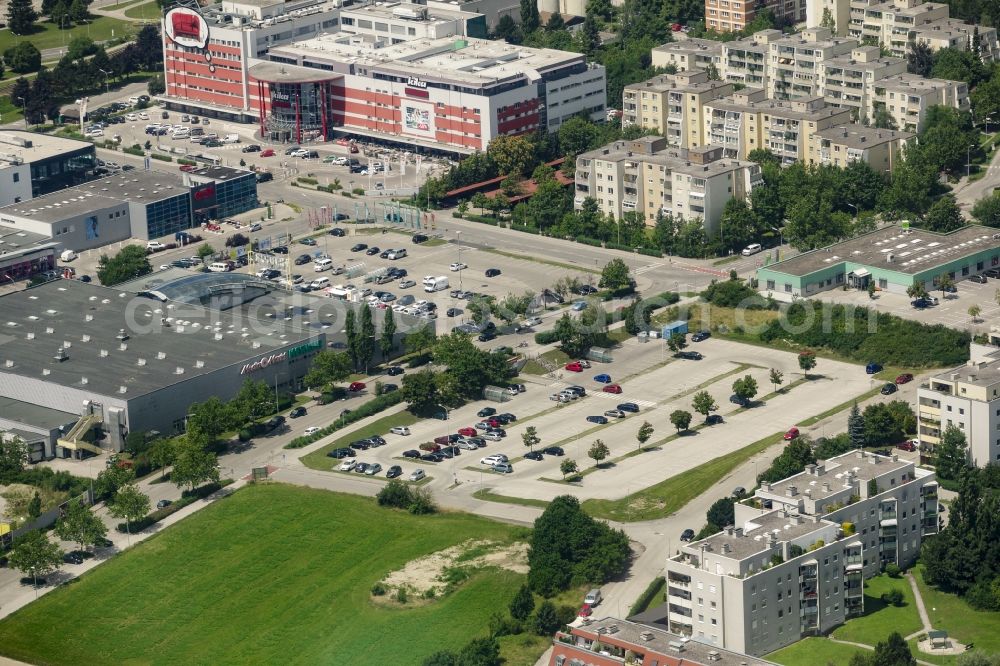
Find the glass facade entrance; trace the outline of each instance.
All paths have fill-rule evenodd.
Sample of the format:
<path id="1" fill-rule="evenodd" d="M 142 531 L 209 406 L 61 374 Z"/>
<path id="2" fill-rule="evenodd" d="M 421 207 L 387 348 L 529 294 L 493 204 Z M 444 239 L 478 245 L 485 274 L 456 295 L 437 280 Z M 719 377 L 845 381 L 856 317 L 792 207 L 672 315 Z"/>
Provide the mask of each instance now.
<path id="1" fill-rule="evenodd" d="M 299 143 L 313 141 L 325 141 L 331 139 L 332 111 L 331 82 L 321 81 L 300 83 L 276 82 L 269 83 L 265 93 L 263 81 L 258 83 L 261 100 L 267 99 L 267 107 L 269 111 L 261 120 L 261 135 L 272 142 Z"/>

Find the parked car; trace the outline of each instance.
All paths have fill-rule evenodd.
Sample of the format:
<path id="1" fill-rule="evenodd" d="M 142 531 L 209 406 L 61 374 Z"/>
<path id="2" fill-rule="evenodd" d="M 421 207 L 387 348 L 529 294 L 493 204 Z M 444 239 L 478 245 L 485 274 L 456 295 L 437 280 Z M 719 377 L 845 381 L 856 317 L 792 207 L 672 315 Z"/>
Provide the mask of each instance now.
<path id="1" fill-rule="evenodd" d="M 409 481 L 414 482 L 424 479 L 426 475 L 423 469 L 418 468 L 412 472 L 409 477 Z"/>
<path id="2" fill-rule="evenodd" d="M 174 503 L 168 499 L 162 499 L 157 502 L 156 507 L 158 509 L 163 509 L 168 507 Z"/>
<path id="3" fill-rule="evenodd" d="M 353 470 L 357 463 L 356 459 L 345 459 L 338 468 L 339 471 L 349 472 Z"/>
<path id="4" fill-rule="evenodd" d="M 636 403 L 628 402 L 617 404 L 617 409 L 627 412 L 638 413 L 640 410 L 639 406 Z"/>
<path id="5" fill-rule="evenodd" d="M 710 414 L 705 421 L 706 425 L 715 425 L 723 423 L 724 419 L 722 415 L 716 414 Z"/>
<path id="6" fill-rule="evenodd" d="M 429 237 L 423 234 L 414 234 L 412 237 L 412 241 L 414 244 L 418 244 L 428 241 Z"/>
<path id="7" fill-rule="evenodd" d="M 403 368 L 399 366 L 390 366 L 386 371 L 387 376 L 396 376 L 401 375 L 405 372 Z"/>
<path id="8" fill-rule="evenodd" d="M 336 237 L 345 237 L 346 233 L 344 229 L 339 227 L 334 227 L 329 231 L 329 235 Z"/>
<path id="9" fill-rule="evenodd" d="M 507 462 L 509 460 L 505 454 L 494 454 L 484 457 L 480 462 L 481 464 L 489 466 L 494 464 Z"/>
<path id="10" fill-rule="evenodd" d="M 604 411 L 604 416 L 611 418 L 623 418 L 627 415 L 624 411 L 616 409 L 608 410 Z"/>
<path id="11" fill-rule="evenodd" d="M 901 450 L 909 452 L 915 452 L 918 447 L 918 440 L 906 440 L 895 445 Z"/>
<path id="12" fill-rule="evenodd" d="M 373 476 L 377 474 L 382 471 L 382 466 L 378 463 L 372 463 L 366 468 L 365 473 L 366 475 Z"/>
<path id="13" fill-rule="evenodd" d="M 407 426 L 395 426 L 390 429 L 389 433 L 404 436 L 410 436 L 410 431 Z"/>
<path id="14" fill-rule="evenodd" d="M 695 536 L 694 530 L 690 528 L 684 529 L 681 535 L 680 540 L 685 542 L 689 542 L 693 540 Z"/>
<path id="15" fill-rule="evenodd" d="M 579 611 L 578 614 L 579 617 L 590 617 L 593 613 L 592 607 L 588 604 L 584 604 Z"/>
<path id="16" fill-rule="evenodd" d="M 505 463 L 497 463 L 491 466 L 492 471 L 499 473 L 506 474 L 514 472 L 512 464 Z"/>
<path id="17" fill-rule="evenodd" d="M 471 427 L 463 427 L 458 430 L 457 433 L 463 436 L 476 436 L 477 432 L 475 428 Z"/>
<path id="18" fill-rule="evenodd" d="M 62 559 L 64 563 L 69 564 L 83 564 L 84 559 L 80 552 L 76 551 L 72 551 L 64 554 Z"/>
<path id="19" fill-rule="evenodd" d="M 294 408 L 289 412 L 288 416 L 291 418 L 297 418 L 303 416 L 307 414 L 306 408 L 302 406 L 299 406 Z"/>
<path id="20" fill-rule="evenodd" d="M 615 394 L 622 394 L 622 388 L 617 384 L 609 384 L 602 388 L 603 392 Z"/>
<path id="21" fill-rule="evenodd" d="M 900 375 L 895 379 L 895 384 L 899 385 L 908 383 L 913 380 L 913 375 L 909 373 L 905 373 Z"/>
<path id="22" fill-rule="evenodd" d="M 402 474 L 402 470 L 400 466 L 394 465 L 389 467 L 386 474 L 386 478 L 392 479 L 398 477 Z"/>
<path id="23" fill-rule="evenodd" d="M 485 277 L 489 278 L 496 277 L 502 274 L 500 268 L 490 268 L 485 271 Z"/>
<path id="24" fill-rule="evenodd" d="M 865 370 L 867 374 L 872 375 L 877 373 L 883 370 L 883 366 L 876 362 L 869 362 L 866 366 Z"/>
<path id="25" fill-rule="evenodd" d="M 890 395 L 898 391 L 897 385 L 893 383 L 887 383 L 882 387 L 881 392 L 882 395 Z"/>
<path id="26" fill-rule="evenodd" d="M 351 392 L 357 392 L 365 390 L 366 386 L 364 382 L 355 381 L 350 384 L 348 390 Z"/>
<path id="27" fill-rule="evenodd" d="M 983 284 L 987 284 L 988 280 L 987 276 L 984 274 L 973 274 L 968 279 L 972 282 Z"/>
<path id="28" fill-rule="evenodd" d="M 790 441 L 796 439 L 800 434 L 799 428 L 792 426 L 783 436 L 783 440 Z"/>
<path id="29" fill-rule="evenodd" d="M 564 367 L 565 370 L 573 372 L 582 372 L 584 367 L 578 362 L 569 362 Z"/>
<path id="30" fill-rule="evenodd" d="M 593 607 L 598 605 L 603 601 L 601 593 L 599 589 L 596 588 L 589 591 L 585 597 L 584 603 Z"/>
<path id="31" fill-rule="evenodd" d="M 701 330 L 694 333 L 691 338 L 692 342 L 699 342 L 707 339 L 711 336 L 711 332 L 707 330 Z"/>
<path id="32" fill-rule="evenodd" d="M 586 417 L 586 421 L 597 424 L 607 424 L 608 420 L 606 417 L 597 415 L 591 415 Z"/>
<path id="33" fill-rule="evenodd" d="M 704 358 L 702 354 L 696 351 L 681 351 L 676 354 L 677 358 L 689 360 L 701 360 Z"/>
<path id="34" fill-rule="evenodd" d="M 355 466 L 353 471 L 358 474 L 362 474 L 366 473 L 369 465 L 363 462 L 358 462 Z"/>
<path id="35" fill-rule="evenodd" d="M 408 450 L 403 452 L 402 456 L 406 458 L 420 458 L 422 454 L 417 450 Z"/>
<path id="36" fill-rule="evenodd" d="M 546 447 L 541 451 L 547 455 L 560 456 L 564 456 L 564 450 L 560 447 L 554 446 Z"/>
<path id="37" fill-rule="evenodd" d="M 530 451 L 524 454 L 524 458 L 532 460 L 541 461 L 545 458 L 541 451 Z"/>
<path id="38" fill-rule="evenodd" d="M 496 414 L 496 409 L 491 407 L 485 407 L 477 412 L 477 417 L 483 418 L 492 416 Z"/>
<path id="39" fill-rule="evenodd" d="M 358 252 L 366 250 L 368 247 L 368 245 L 364 243 L 358 243 L 351 247 L 350 250 L 352 252 Z"/>
<path id="40" fill-rule="evenodd" d="M 605 384 L 608 384 L 612 382 L 610 375 L 606 374 L 599 374 L 593 377 L 594 381 Z"/>

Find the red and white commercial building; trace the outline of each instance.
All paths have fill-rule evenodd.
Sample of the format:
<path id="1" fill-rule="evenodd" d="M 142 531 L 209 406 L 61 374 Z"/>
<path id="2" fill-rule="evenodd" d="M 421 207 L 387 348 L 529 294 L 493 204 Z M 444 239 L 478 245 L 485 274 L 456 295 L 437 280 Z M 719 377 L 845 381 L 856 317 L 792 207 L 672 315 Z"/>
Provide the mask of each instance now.
<path id="1" fill-rule="evenodd" d="M 476 38 L 486 32 L 484 15 L 404 3 L 383 3 L 339 8 L 332 4 L 278 3 L 273 5 L 223 2 L 221 13 L 182 7 L 169 11 L 164 20 L 165 64 L 167 89 L 162 101 L 176 110 L 259 124 L 261 135 L 268 140 L 292 142 L 327 141 L 343 135 L 456 154 L 482 151 L 495 136 L 555 130 L 567 119 L 583 112 L 597 122 L 606 118 L 606 82 L 604 69 L 576 53 L 530 48 Z"/>

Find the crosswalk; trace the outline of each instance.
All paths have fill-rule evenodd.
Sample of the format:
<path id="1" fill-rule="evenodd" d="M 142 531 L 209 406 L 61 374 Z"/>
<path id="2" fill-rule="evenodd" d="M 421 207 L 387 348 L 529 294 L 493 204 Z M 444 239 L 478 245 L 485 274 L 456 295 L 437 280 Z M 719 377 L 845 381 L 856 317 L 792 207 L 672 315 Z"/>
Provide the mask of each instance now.
<path id="1" fill-rule="evenodd" d="M 631 272 L 635 275 L 640 275 L 647 272 L 654 270 L 663 266 L 663 263 L 653 263 L 635 269 Z"/>

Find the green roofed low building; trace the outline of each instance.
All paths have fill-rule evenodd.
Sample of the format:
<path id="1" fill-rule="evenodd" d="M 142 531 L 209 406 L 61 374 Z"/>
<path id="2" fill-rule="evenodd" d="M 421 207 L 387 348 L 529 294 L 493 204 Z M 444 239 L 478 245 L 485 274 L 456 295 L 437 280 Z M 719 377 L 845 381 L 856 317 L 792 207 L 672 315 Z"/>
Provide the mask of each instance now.
<path id="1" fill-rule="evenodd" d="M 893 225 L 837 244 L 804 253 L 757 269 L 758 290 L 779 300 L 813 296 L 828 289 L 843 288 L 866 290 L 873 283 L 879 290 L 905 294 L 911 285 L 922 284 L 927 291 L 932 291 L 941 275 L 947 274 L 956 282 L 991 269 L 1000 269 L 1000 230 L 977 225 L 969 225 L 949 233 L 935 233 L 921 229 Z"/>

